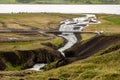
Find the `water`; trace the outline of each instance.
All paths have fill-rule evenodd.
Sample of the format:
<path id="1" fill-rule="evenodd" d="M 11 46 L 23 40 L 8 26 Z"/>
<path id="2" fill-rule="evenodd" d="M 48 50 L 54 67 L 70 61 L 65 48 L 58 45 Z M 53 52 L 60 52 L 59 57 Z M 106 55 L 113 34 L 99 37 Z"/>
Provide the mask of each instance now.
<path id="1" fill-rule="evenodd" d="M 103 13 L 108 14 L 116 14 L 120 15 L 120 5 L 66 5 L 62 4 L 64 5 L 52 4 L 33 4 L 35 5 L 27 4 L 0 4 L 0 13 L 24 13 L 22 12 L 27 13 L 45 13 L 43 12 L 48 13 L 76 13 L 74 14 L 83 13 L 95 13 L 99 14 Z M 66 39 L 67 41 L 67 43 L 61 48 L 57 50 L 60 51 L 63 56 L 65 56 L 63 51 L 69 48 L 75 44 L 78 40 L 76 36 L 74 35 L 76 34 L 70 33 L 63 33 L 60 35 L 58 35 Z M 45 67 L 45 64 L 36 64 L 33 66 L 34 67 L 27 70 L 40 70 L 40 67 L 41 69 L 44 65 Z M 59 28 L 61 29 L 58 30 L 63 31 L 68 30 L 67 31 L 73 30 L 72 26 L 73 28 L 72 24 L 71 26 L 67 27 L 67 30 L 66 28 L 65 26 Z M 81 26 L 79 30 L 80 31 L 82 31 L 87 25 L 88 27 L 88 22 L 86 23 L 87 22 L 83 23 L 80 24 L 87 24 L 85 26 Z M 86 18 L 87 17 L 82 17 L 84 18 L 74 18 L 74 22 L 76 20 L 80 21 L 80 22 Z M 66 22 L 65 25 L 67 24 Z"/>
<path id="2" fill-rule="evenodd" d="M 63 33 L 57 36 L 60 36 L 64 38 L 66 41 L 67 39 L 67 43 L 62 47 L 57 50 L 60 52 L 61 52 L 61 54 L 65 57 L 64 51 L 69 48 L 73 46 L 74 44 L 78 42 L 78 40 L 79 40 L 81 39 L 77 39 L 79 38 L 75 36 L 80 34 L 71 33 L 67 32 L 64 31 L 82 31 L 86 28 L 85 27 L 89 26 L 89 24 L 96 24 L 100 23 L 100 22 L 96 20 L 96 16 L 91 14 L 87 14 L 87 15 L 84 16 L 86 17 L 81 17 L 77 18 L 69 19 L 61 22 L 59 29 L 59 31 L 63 31 Z M 35 70 L 40 71 L 40 67 L 41 69 L 44 65 L 45 67 L 45 64 L 36 64 L 33 66 L 34 67 L 26 70 Z M 77 25 L 77 29 L 73 29 L 76 27 Z"/>
<path id="3" fill-rule="evenodd" d="M 113 14 L 119 14 L 120 16 L 120 5 L 66 5 L 62 4 L 64 5 L 59 4 L 61 5 L 57 4 L 0 4 L 0 13 L 15 13 L 24 12 L 31 13 L 29 12 L 34 13 L 46 12 L 51 13 L 98 13 Z"/>
<path id="4" fill-rule="evenodd" d="M 101 22 L 96 20 L 96 16 L 91 14 L 86 14 L 85 17 L 74 18 L 69 20 L 69 19 L 65 21 L 62 21 L 60 26 L 59 31 L 63 31 L 64 32 L 60 35 L 59 36 L 63 37 L 66 41 L 67 39 L 67 43 L 62 47 L 57 50 L 60 52 L 61 52 L 61 54 L 65 57 L 64 51 L 69 48 L 73 46 L 74 44 L 78 42 L 78 39 L 80 42 L 80 40 L 77 36 L 76 38 L 77 35 L 80 36 L 79 34 L 72 33 L 68 33 L 64 31 L 74 31 L 72 32 L 77 31 L 81 32 L 80 31 L 82 32 L 88 25 L 89 27 L 89 24 L 97 24 Z"/>
<path id="5" fill-rule="evenodd" d="M 25 70 L 33 70 L 40 71 L 44 71 L 40 69 L 46 65 L 45 63 L 39 63 L 37 64 L 36 64 L 31 68 Z"/>

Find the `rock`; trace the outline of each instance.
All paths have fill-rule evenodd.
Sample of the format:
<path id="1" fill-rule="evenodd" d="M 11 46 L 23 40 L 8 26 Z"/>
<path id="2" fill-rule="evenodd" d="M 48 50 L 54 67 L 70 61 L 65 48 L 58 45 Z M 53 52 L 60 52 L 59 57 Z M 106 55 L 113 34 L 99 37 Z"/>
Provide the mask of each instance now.
<path id="1" fill-rule="evenodd" d="M 35 57 L 35 56 L 34 52 L 33 52 L 29 50 L 25 51 L 18 51 L 20 56 L 20 58 L 23 64 L 24 64 L 22 68 L 23 69 L 31 68 L 35 63 L 34 61 Z"/>
<path id="2" fill-rule="evenodd" d="M 57 62 L 56 67 L 58 67 L 66 65 L 71 63 L 79 59 L 76 57 L 72 57 L 70 58 L 66 58 L 62 59 Z"/>
<path id="3" fill-rule="evenodd" d="M 6 66 L 4 62 L 0 59 L 0 70 L 5 70 L 7 66 Z"/>
<path id="4" fill-rule="evenodd" d="M 4 52 L 0 52 L 0 57 L 1 57 L 7 62 L 11 64 L 12 64 L 12 66 L 13 68 L 17 66 L 21 66 L 22 68 L 20 69 L 25 69 L 33 67 L 34 64 L 39 63 L 49 63 L 61 58 L 61 54 L 57 51 L 51 48 L 45 48 L 47 49 L 43 48 L 39 48 L 41 49 L 31 50 L 22 50 L 16 51 Z M 5 62 L 0 61 L 0 65 L 1 63 L 0 67 L 1 69 L 0 70 L 5 70 L 6 66 L 7 67 L 4 63 Z"/>
<path id="5" fill-rule="evenodd" d="M 0 52 L 0 55 L 7 61 L 8 61 L 14 66 L 21 64 L 21 62 L 18 55 L 17 56 L 15 52 Z"/>
<path id="6" fill-rule="evenodd" d="M 38 49 L 40 50 L 36 50 L 33 52 L 37 54 L 36 55 L 35 62 L 38 63 L 47 63 L 55 61 L 57 58 L 61 58 L 61 57 L 59 52 L 52 49 Z"/>

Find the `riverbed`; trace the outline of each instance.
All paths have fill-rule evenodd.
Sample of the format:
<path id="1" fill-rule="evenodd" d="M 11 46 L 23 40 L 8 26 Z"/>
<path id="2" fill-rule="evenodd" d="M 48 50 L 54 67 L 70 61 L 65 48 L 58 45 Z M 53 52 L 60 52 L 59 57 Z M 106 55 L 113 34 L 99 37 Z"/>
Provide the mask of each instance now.
<path id="1" fill-rule="evenodd" d="M 59 36 L 64 38 L 67 42 L 64 46 L 58 49 L 58 50 L 64 58 L 65 56 L 64 51 L 69 48 L 70 48 L 76 43 L 81 40 L 82 39 L 80 39 L 77 37 L 75 36 L 79 35 L 80 36 L 79 34 L 74 33 L 74 31 L 78 31 L 81 32 L 79 31 L 83 32 L 84 28 L 88 26 L 90 25 L 88 24 L 98 24 L 101 22 L 99 21 L 98 21 L 95 15 L 91 14 L 87 14 L 83 17 L 81 17 L 70 19 L 66 19 L 68 20 L 62 21 L 60 22 L 59 31 L 63 32 L 57 36 Z M 31 68 L 26 70 L 35 70 L 39 71 L 44 65 L 45 67 L 45 64 L 36 64 Z M 65 32 L 67 31 L 73 31 L 71 32 Z M 96 33 L 94 32 L 92 33 L 98 34 L 100 33 Z M 88 34 L 90 33 L 85 32 Z M 75 29 L 76 28 L 78 29 Z"/>

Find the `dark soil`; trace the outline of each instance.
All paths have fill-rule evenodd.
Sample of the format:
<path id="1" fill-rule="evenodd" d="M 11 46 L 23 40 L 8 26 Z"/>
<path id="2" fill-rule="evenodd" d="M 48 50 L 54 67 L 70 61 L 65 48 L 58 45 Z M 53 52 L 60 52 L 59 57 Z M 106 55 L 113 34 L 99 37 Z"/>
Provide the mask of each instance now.
<path id="1" fill-rule="evenodd" d="M 31 67 L 36 63 L 49 63 L 61 58 L 61 56 L 59 52 L 51 48 L 52 49 L 48 49 L 40 48 L 41 49 L 32 50 L 18 51 L 4 52 L 0 52 L 0 56 L 2 60 L 0 60 L 0 70 L 4 70 L 7 69 L 6 62 L 9 63 L 8 62 L 14 67 L 18 66 L 22 66 L 22 69 L 26 69 Z M 5 62 L 1 61 L 4 60 Z"/>
<path id="2" fill-rule="evenodd" d="M 66 58 L 64 58 L 59 61 L 58 62 L 56 65 L 58 67 L 71 63 L 75 61 L 84 59 L 92 55 L 105 48 L 107 48 L 107 47 L 120 41 L 120 35 L 116 34 L 118 35 L 113 35 L 107 36 L 103 35 L 97 36 L 94 37 L 82 44 L 81 43 L 77 43 L 76 45 L 69 49 L 65 51 Z M 118 48 L 116 49 L 120 48 L 120 47 L 116 47 L 115 49 Z"/>

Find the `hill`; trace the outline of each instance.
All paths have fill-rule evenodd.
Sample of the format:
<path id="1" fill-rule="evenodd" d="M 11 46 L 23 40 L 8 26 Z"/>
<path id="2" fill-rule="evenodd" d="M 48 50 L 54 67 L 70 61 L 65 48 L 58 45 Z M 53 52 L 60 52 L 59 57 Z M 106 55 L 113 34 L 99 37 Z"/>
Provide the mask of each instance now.
<path id="1" fill-rule="evenodd" d="M 26 3 L 39 4 L 120 4 L 120 1 L 118 0 L 1 0 L 0 2 L 1 4 L 4 3 L 9 4 L 16 3 L 14 4 L 19 3 Z"/>
<path id="2" fill-rule="evenodd" d="M 99 42 L 95 40 L 95 43 L 89 46 L 88 47 L 92 46 L 92 45 L 97 44 L 97 46 L 100 44 L 101 46 L 103 43 L 104 48 L 101 50 L 97 52 L 92 56 L 86 59 L 81 59 L 87 54 L 81 54 L 79 58 L 79 61 L 73 63 L 66 66 L 61 67 L 57 69 L 53 69 L 44 73 L 40 73 L 41 77 L 40 75 L 39 77 L 44 80 L 45 79 L 54 78 L 62 80 L 66 79 L 75 80 L 86 80 L 84 79 L 91 80 L 119 80 L 120 76 L 119 64 L 120 58 L 119 60 L 120 52 L 120 41 L 115 43 L 113 38 L 113 41 L 112 39 L 110 40 L 114 42 L 114 44 L 110 45 L 111 46 L 105 48 L 103 40 L 102 42 L 99 41 Z M 90 48 L 90 50 L 94 51 L 98 48 L 102 48 L 99 46 L 100 47 L 96 47 L 94 45 L 94 49 Z M 90 55 L 91 52 L 87 52 L 88 55 L 86 56 Z M 117 35 L 119 38 L 120 39 L 120 34 L 118 35 Z M 117 36 L 115 35 L 112 37 L 116 37 Z M 109 36 L 106 36 L 106 40 L 107 38 Z M 98 38 L 99 39 L 100 41 L 100 38 Z M 80 54 L 79 52 L 78 54 Z M 66 61 L 68 61 L 67 59 Z M 70 57 L 69 58 L 70 60 Z"/>
<path id="3" fill-rule="evenodd" d="M 87 31 L 105 31 L 104 34 L 100 35 L 82 34 L 83 40 L 79 42 L 74 46 L 70 49 L 66 50 L 65 53 L 67 57 L 64 60 L 60 55 L 60 53 L 56 51 L 58 47 L 62 45 L 63 43 L 63 39 L 56 37 L 54 39 L 48 40 L 37 40 L 29 41 L 25 42 L 21 41 L 16 42 L 12 41 L 6 42 L 8 41 L 0 41 L 0 71 L 0 80 L 51 80 L 55 80 L 53 79 L 60 80 L 91 80 L 119 80 L 120 76 L 120 66 L 119 64 L 120 60 L 119 55 L 120 57 L 120 31 L 119 33 L 120 27 L 120 16 L 118 15 L 102 14 L 98 14 L 96 15 L 99 21 L 101 21 L 101 24 L 93 25 L 91 25 L 84 30 Z M 3 29 L 20 29 L 24 30 L 26 29 L 30 30 L 35 29 L 41 29 L 45 30 L 58 29 L 59 22 L 66 19 L 71 18 L 83 16 L 84 15 L 76 14 L 46 14 L 48 13 L 40 14 L 29 14 L 26 13 L 22 14 L 0 14 L 0 28 Z M 21 70 L 21 69 L 30 67 L 36 63 L 37 62 L 46 62 L 51 65 L 46 66 L 46 69 L 52 69 L 44 72 L 31 71 Z M 13 37 L 17 37 L 21 39 L 30 39 L 30 33 L 29 35 L 23 34 L 1 34 L 1 38 L 7 39 L 12 36 Z M 58 64 L 62 63 L 62 68 L 61 65 L 56 65 L 56 63 Z M 35 36 L 38 36 L 36 33 Z M 45 38 L 43 37 L 45 36 L 40 36 L 41 37 Z"/>
<path id="4" fill-rule="evenodd" d="M 120 71 L 119 67 L 120 57 L 119 59 L 120 53 L 120 34 L 114 34 L 110 35 L 104 35 L 104 39 L 103 41 L 97 41 L 97 39 L 101 40 L 100 39 L 100 37 L 96 37 L 95 41 L 96 41 L 94 44 L 102 46 L 102 50 L 95 52 L 95 54 L 88 58 L 84 59 L 80 58 L 82 59 L 78 61 L 68 65 L 64 66 L 61 67 L 56 69 L 52 69 L 48 71 L 43 72 L 29 71 L 20 71 L 8 72 L 0 72 L 1 78 L 1 80 L 10 80 L 12 79 L 17 80 L 21 79 L 28 80 L 68 80 L 66 79 L 73 80 L 86 80 L 84 79 L 91 80 L 119 80 L 120 76 Z M 104 40 L 108 40 L 109 43 L 106 42 L 106 44 L 109 44 L 108 48 L 104 46 Z M 93 44 L 90 44 L 92 40 L 91 40 L 88 46 L 90 48 Z M 94 50 L 91 48 L 89 49 L 92 50 L 94 52 L 97 48 L 94 46 L 95 49 Z M 110 46 L 109 42 L 110 43 L 112 44 Z M 81 57 L 83 56 L 85 55 L 81 55 Z M 90 52 L 86 53 L 89 54 L 89 53 Z M 101 48 L 100 46 L 98 47 Z M 103 36 L 102 34 L 101 36 Z M 115 42 L 114 40 L 115 38 Z M 84 43 L 83 44 L 84 46 Z"/>

